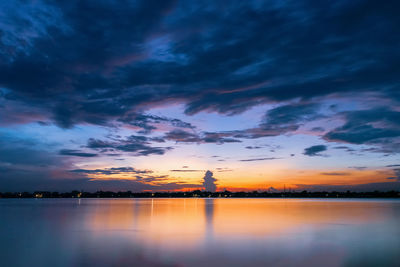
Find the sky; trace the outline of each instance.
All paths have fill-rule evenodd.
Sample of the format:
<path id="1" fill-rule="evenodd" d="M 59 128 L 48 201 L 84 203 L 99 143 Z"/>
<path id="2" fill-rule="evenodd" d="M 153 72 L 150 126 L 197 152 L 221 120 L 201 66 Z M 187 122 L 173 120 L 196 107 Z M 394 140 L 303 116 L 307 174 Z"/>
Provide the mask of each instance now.
<path id="1" fill-rule="evenodd" d="M 399 1 L 201 1 L 100 1 L 47 1 L 35 0 L 15 1 L 0 1 L 0 191 L 32 191 L 39 190 L 62 191 L 78 190 L 147 191 L 184 191 L 209 188 L 219 191 L 281 190 L 344 191 L 400 190 L 400 30 Z"/>

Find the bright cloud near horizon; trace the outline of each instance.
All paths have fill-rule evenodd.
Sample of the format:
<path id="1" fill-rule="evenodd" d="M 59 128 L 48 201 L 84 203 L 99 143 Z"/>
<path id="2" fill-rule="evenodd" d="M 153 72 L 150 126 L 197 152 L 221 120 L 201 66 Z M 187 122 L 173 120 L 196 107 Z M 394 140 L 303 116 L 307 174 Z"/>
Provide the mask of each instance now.
<path id="1" fill-rule="evenodd" d="M 40 1 L 2 1 L 0 8 L 0 191 L 69 190 L 97 190 L 166 191 L 204 189 L 204 177 L 214 181 L 218 190 L 258 190 L 290 188 L 294 190 L 400 190 L 400 20 L 397 11 L 400 6 L 398 1 L 335 1 L 330 3 L 311 1 L 78 1 L 58 2 Z"/>

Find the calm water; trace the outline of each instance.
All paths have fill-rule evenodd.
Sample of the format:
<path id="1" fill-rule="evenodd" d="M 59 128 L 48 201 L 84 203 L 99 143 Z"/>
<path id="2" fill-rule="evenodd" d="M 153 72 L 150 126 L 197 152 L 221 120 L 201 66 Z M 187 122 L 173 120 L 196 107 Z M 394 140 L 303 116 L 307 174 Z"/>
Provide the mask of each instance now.
<path id="1" fill-rule="evenodd" d="M 400 201 L 394 200 L 312 200 L 270 199 L 53 199 L 1 199 L 0 204 L 0 266 L 267 266 L 400 266 Z"/>

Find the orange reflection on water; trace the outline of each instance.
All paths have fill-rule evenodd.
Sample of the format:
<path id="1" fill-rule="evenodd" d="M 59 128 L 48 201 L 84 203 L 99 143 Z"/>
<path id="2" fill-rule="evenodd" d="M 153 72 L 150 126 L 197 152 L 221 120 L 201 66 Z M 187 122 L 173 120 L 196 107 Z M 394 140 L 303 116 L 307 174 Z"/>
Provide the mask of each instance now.
<path id="1" fill-rule="evenodd" d="M 305 199 L 190 199 L 46 199 L 8 200 L 0 202 L 1 219 L 0 224 L 0 247 L 2 252 L 2 266 L 30 266 L 35 261 L 41 266 L 226 266 L 398 266 L 400 251 L 400 229 L 398 225 L 400 217 L 400 204 L 399 200 Z"/>
<path id="2" fill-rule="evenodd" d="M 99 232 L 108 231 L 121 232 L 125 235 L 139 239 L 146 243 L 164 245 L 168 243 L 171 247 L 180 247 L 195 246 L 207 239 L 215 237 L 227 239 L 249 236 L 257 237 L 274 236 L 301 231 L 310 226 L 315 228 L 330 224 L 362 224 L 381 220 L 386 211 L 382 209 L 371 209 L 371 203 L 364 201 L 339 201 L 280 199 L 192 199 L 116 199 L 112 200 L 102 199 L 96 207 L 89 212 L 86 218 L 89 229 Z"/>
<path id="3" fill-rule="evenodd" d="M 125 200 L 115 199 L 111 201 L 103 198 L 94 213 L 88 214 L 87 219 L 90 229 L 97 231 L 122 231 L 126 236 L 130 234 L 146 243 L 170 243 L 174 246 L 182 247 L 193 245 L 201 241 L 205 231 L 204 208 L 204 200 L 198 199 L 149 199 Z"/>
<path id="4" fill-rule="evenodd" d="M 227 201 L 223 199 L 215 199 L 213 202 L 215 212 L 213 222 L 215 234 L 233 237 L 238 235 L 242 236 L 251 235 L 262 237 L 266 235 L 277 235 L 297 231 L 306 227 L 318 227 L 327 224 L 355 224 L 370 223 L 375 220 L 379 220 L 379 216 L 380 210 L 374 212 L 376 216 L 371 216 L 371 210 L 365 208 L 368 203 L 353 201 L 349 206 L 349 202 L 337 201 L 325 201 L 286 199 L 231 199 Z"/>

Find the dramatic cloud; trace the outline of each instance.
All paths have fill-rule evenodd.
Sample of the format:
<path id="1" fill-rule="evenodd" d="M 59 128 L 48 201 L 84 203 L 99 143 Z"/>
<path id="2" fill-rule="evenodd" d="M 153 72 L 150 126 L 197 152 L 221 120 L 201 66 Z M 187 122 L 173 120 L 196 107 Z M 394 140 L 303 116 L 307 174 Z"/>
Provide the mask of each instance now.
<path id="1" fill-rule="evenodd" d="M 374 109 L 357 111 L 347 112 L 343 114 L 345 121 L 346 121 L 344 125 L 333 130 L 327 133 L 324 138 L 329 141 L 343 142 L 355 144 L 383 144 L 389 139 L 400 137 L 400 112 L 391 110 L 386 108 L 376 108 Z"/>
<path id="2" fill-rule="evenodd" d="M 186 3 L 182 1 L 146 1 L 118 3 L 107 1 L 86 2 L 72 1 L 67 3 L 38 1 L 30 4 L 19 1 L 5 4 L 4 20 L 1 24 L 0 85 L 8 90 L 3 97 L 40 108 L 44 116 L 51 118 L 61 127 L 68 128 L 80 123 L 107 125 L 112 121 L 124 118 L 133 111 L 168 102 L 181 102 L 186 104 L 186 114 L 192 114 L 204 110 L 214 111 L 226 114 L 237 114 L 259 103 L 297 99 L 306 99 L 338 93 L 359 92 L 377 92 L 383 97 L 399 99 L 397 70 L 400 56 L 397 45 L 400 34 L 396 0 L 387 5 L 374 1 L 350 3 L 344 1 L 333 4 L 310 2 L 292 2 L 275 5 L 250 1 L 244 3 L 228 2 L 222 7 L 215 3 Z M 137 124 L 147 132 L 153 129 L 149 123 L 138 118 L 138 122 L 125 121 L 129 124 Z M 280 118 L 290 124 L 293 118 L 284 116 Z"/>
<path id="3" fill-rule="evenodd" d="M 328 148 L 324 145 L 317 145 L 313 146 L 310 147 L 306 148 L 305 147 L 303 154 L 309 156 L 321 156 L 320 152 L 326 151 L 327 149 Z"/>
<path id="4" fill-rule="evenodd" d="M 218 180 L 213 177 L 213 173 L 212 172 L 208 170 L 205 174 L 204 179 L 203 177 L 204 181 L 203 184 L 205 191 L 211 192 L 215 192 L 216 190 L 216 186 L 215 182 Z"/>
<path id="5" fill-rule="evenodd" d="M 208 158 L 217 152 L 208 150 L 222 144 L 221 158 L 209 159 L 218 163 L 230 159 L 245 161 L 275 160 L 279 158 L 250 155 L 255 149 L 282 150 L 282 155 L 290 155 L 285 160 L 296 161 L 300 141 L 306 156 L 319 156 L 331 146 L 332 164 L 348 166 L 347 158 L 334 158 L 347 151 L 346 157 L 360 157 L 356 164 L 368 166 L 374 160 L 371 155 L 393 157 L 400 153 L 400 51 L 398 46 L 400 39 L 399 1 L 378 2 L 373 0 L 353 1 L 225 1 L 223 5 L 215 1 L 140 0 L 136 1 L 30 1 L 0 1 L 0 136 L 0 162 L 0 183 L 5 190 L 12 188 L 55 188 L 59 180 L 59 188 L 132 188 L 138 190 L 169 190 L 202 186 L 175 181 L 168 182 L 163 174 L 136 173 L 139 169 L 110 168 L 116 160 L 137 161 L 147 166 L 160 155 L 182 158 L 191 155 Z M 88 176 L 130 175 L 136 181 L 91 181 Z M 83 166 L 105 166 L 90 170 Z M 323 143 L 316 145 L 316 138 L 322 138 Z M 166 163 L 177 159 L 166 157 Z M 173 172 L 194 170 L 183 168 Z M 387 160 L 383 166 L 396 162 Z M 196 144 L 208 144 L 200 149 Z"/>
<path id="6" fill-rule="evenodd" d="M 282 134 L 288 132 L 297 130 L 302 122 L 309 121 L 320 117 L 317 112 L 318 110 L 318 105 L 314 104 L 295 104 L 289 105 L 280 106 L 276 108 L 269 110 L 266 115 L 263 122 L 259 125 L 262 131 L 269 132 L 273 135 L 277 135 Z"/>

